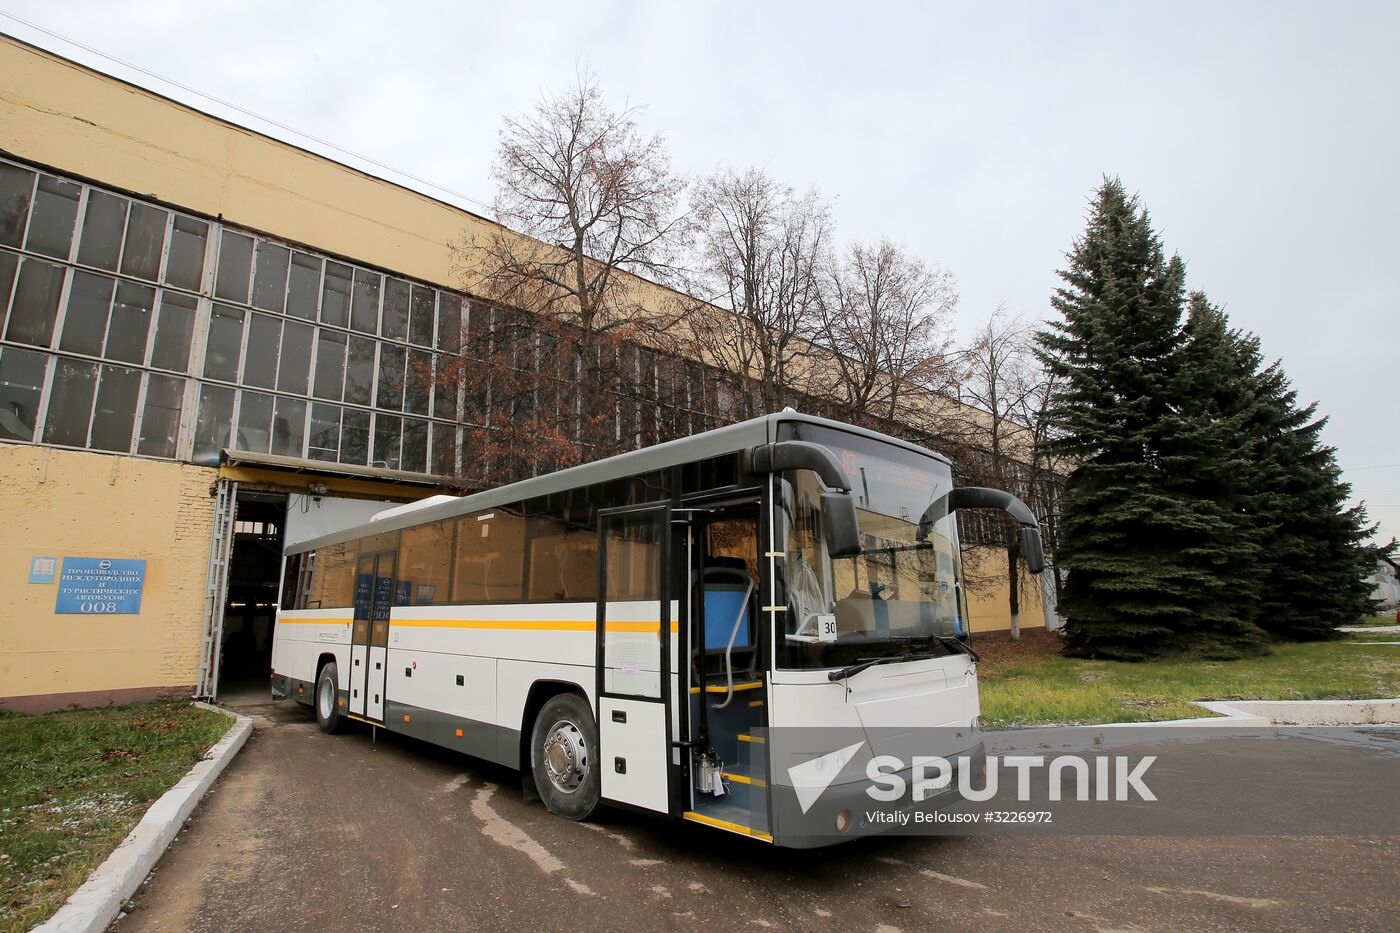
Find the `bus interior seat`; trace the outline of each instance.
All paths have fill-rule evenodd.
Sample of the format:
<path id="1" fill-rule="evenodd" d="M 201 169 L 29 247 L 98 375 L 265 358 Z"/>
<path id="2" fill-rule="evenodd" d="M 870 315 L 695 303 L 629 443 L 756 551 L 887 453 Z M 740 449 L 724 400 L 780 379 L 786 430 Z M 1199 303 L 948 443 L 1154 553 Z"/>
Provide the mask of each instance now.
<path id="1" fill-rule="evenodd" d="M 729 643 L 730 634 L 735 634 L 731 657 L 736 671 L 753 672 L 756 656 L 751 601 L 757 590 L 756 581 L 748 605 L 744 604 L 746 590 L 753 581 L 745 561 L 739 557 L 707 555 L 702 573 L 705 627 L 705 654 L 711 658 L 722 658 Z M 734 630 L 735 618 L 742 611 L 736 634 Z M 705 665 L 712 675 L 716 669 L 712 662 Z"/>

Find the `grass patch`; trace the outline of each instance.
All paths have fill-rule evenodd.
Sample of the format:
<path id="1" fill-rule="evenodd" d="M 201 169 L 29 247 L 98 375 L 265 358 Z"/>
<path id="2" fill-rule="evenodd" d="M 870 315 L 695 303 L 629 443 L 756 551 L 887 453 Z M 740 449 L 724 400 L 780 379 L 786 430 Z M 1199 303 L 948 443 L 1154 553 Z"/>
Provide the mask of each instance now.
<path id="1" fill-rule="evenodd" d="M 1359 626 L 1376 627 L 1380 627 L 1400 625 L 1400 617 L 1395 613 L 1383 613 L 1383 614 L 1371 616 L 1361 620 L 1356 624 Z"/>
<path id="2" fill-rule="evenodd" d="M 1012 646 L 1006 638 L 973 640 L 985 659 L 979 670 L 983 726 L 991 728 L 1070 723 L 1087 724 L 1202 718 L 1212 714 L 1191 704 L 1199 700 L 1293 700 L 1390 698 L 1400 696 L 1400 646 L 1371 643 L 1397 638 L 1377 635 L 1329 642 L 1276 644 L 1270 656 L 1232 661 L 1180 661 L 1135 663 L 1074 659 L 1060 656 L 1058 635 L 1027 632 L 1019 646 Z"/>
<path id="3" fill-rule="evenodd" d="M 134 827 L 150 804 L 180 779 L 233 724 L 227 716 L 178 701 L 161 702 L 34 715 L 0 714 L 0 930 L 19 933 L 49 917 Z"/>

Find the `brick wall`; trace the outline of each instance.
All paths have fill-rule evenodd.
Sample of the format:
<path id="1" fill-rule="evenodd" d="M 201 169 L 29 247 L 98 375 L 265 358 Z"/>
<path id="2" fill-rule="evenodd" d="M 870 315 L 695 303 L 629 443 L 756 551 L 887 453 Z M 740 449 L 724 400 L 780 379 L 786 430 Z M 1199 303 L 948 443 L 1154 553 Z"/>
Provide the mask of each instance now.
<path id="1" fill-rule="evenodd" d="M 184 464 L 0 443 L 0 578 L 5 610 L 0 616 L 0 704 L 28 708 L 140 698 L 144 695 L 185 692 L 197 679 L 209 541 L 214 501 L 208 493 L 218 471 Z M 54 613 L 58 583 L 28 584 L 31 557 L 80 557 L 145 559 L 145 583 L 140 614 L 100 616 Z"/>

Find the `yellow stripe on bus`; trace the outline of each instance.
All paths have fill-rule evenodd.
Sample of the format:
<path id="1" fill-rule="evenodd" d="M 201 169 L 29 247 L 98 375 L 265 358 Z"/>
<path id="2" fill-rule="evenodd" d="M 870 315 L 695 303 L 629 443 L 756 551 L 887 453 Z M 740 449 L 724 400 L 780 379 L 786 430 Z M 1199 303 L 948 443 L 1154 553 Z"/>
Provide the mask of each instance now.
<path id="1" fill-rule="evenodd" d="M 683 814 L 685 819 L 709 825 L 772 843 L 771 834 L 742 825 L 691 811 L 687 811 Z"/>
<path id="2" fill-rule="evenodd" d="M 352 623 L 353 618 L 297 618 L 279 617 L 278 621 L 283 624 L 340 624 L 347 625 Z"/>
<path id="3" fill-rule="evenodd" d="M 399 627 L 459 628 L 493 630 L 543 631 L 596 631 L 596 622 L 579 620 L 486 620 L 464 619 L 407 619 L 391 619 L 391 626 Z M 658 633 L 660 626 L 659 622 L 612 621 L 606 623 L 606 631 L 617 633 Z M 678 632 L 678 624 L 671 623 L 671 632 Z"/>

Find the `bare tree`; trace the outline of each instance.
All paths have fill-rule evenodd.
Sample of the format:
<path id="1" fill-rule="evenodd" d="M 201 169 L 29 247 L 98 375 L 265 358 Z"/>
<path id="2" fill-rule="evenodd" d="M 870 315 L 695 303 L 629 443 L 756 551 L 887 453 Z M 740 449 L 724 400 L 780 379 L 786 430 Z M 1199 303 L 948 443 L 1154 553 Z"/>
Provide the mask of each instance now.
<path id="1" fill-rule="evenodd" d="M 887 240 L 870 245 L 853 244 L 827 274 L 828 287 L 822 304 L 821 341 L 834 352 L 834 385 L 830 388 L 848 420 L 911 423 L 917 428 L 921 409 L 901 408 L 902 404 L 921 391 L 945 392 L 952 372 L 948 320 L 958 298 L 952 273 L 930 268 Z"/>
<path id="2" fill-rule="evenodd" d="M 575 87 L 543 95 L 527 115 L 505 120 L 492 175 L 499 186 L 494 211 L 502 227 L 457 245 L 458 268 L 470 291 L 488 297 L 496 308 L 474 330 L 465 360 L 469 378 L 467 418 L 497 433 L 498 442 L 523 453 L 537 471 L 608 454 L 636 445 L 641 432 L 633 410 L 646 401 L 635 345 L 661 345 L 670 329 L 661 308 L 645 303 L 646 279 L 664 283 L 674 277 L 690 223 L 679 207 L 684 184 L 673 174 L 663 137 L 644 135 L 636 124 L 636 108 L 612 109 L 604 100 L 593 76 L 581 75 Z"/>
<path id="3" fill-rule="evenodd" d="M 736 416 L 744 419 L 777 410 L 795 377 L 794 363 L 807 353 L 820 321 L 821 270 L 828 246 L 831 223 L 829 206 L 812 190 L 801 197 L 757 167 L 741 171 L 725 168 L 700 182 L 692 198 L 700 236 L 699 277 L 693 292 L 708 300 L 691 301 L 687 317 L 688 331 L 699 355 L 729 374 L 736 401 Z"/>

